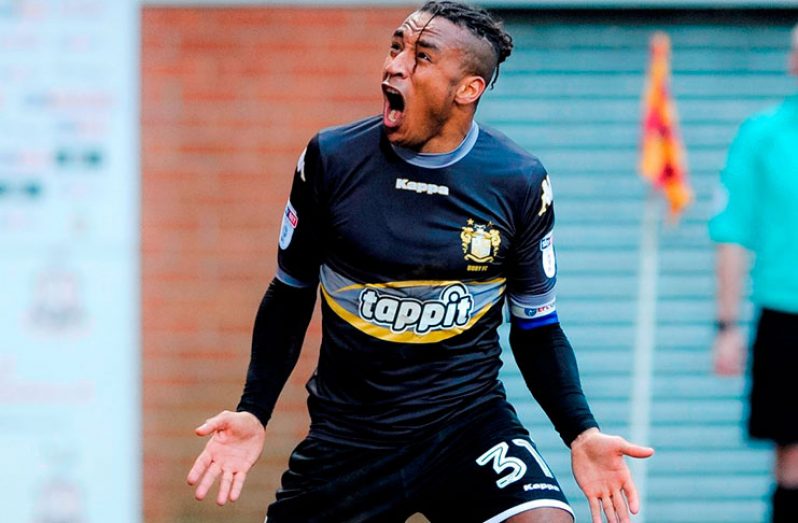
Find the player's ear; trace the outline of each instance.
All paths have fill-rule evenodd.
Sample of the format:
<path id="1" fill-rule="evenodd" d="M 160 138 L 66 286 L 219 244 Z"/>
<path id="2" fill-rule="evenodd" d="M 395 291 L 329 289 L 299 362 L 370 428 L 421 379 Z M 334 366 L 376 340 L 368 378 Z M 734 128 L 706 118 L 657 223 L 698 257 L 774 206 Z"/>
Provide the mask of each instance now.
<path id="1" fill-rule="evenodd" d="M 476 103 L 486 88 L 486 81 L 480 76 L 474 75 L 470 75 L 464 77 L 460 82 L 455 97 L 455 102 L 462 105 L 467 105 Z"/>

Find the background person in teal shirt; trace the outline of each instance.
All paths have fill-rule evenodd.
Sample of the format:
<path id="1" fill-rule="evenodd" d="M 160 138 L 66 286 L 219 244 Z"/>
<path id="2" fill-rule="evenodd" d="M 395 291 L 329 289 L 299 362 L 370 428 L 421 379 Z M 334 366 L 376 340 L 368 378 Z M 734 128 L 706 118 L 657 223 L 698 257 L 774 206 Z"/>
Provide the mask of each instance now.
<path id="1" fill-rule="evenodd" d="M 771 440 L 776 444 L 775 476 L 777 484 L 773 495 L 772 518 L 774 522 L 798 522 L 798 392 L 794 386 L 798 375 L 798 95 L 793 95 L 776 107 L 754 115 L 744 122 L 729 150 L 727 164 L 721 176 L 723 201 L 720 212 L 709 222 L 710 236 L 717 244 L 717 332 L 713 347 L 715 371 L 723 376 L 741 373 L 745 360 L 745 341 L 738 327 L 740 297 L 748 261 L 748 251 L 752 253 L 752 300 L 757 309 L 758 317 L 753 341 L 748 429 L 751 438 Z M 789 71 L 798 77 L 798 25 L 792 30 L 792 48 L 789 57 Z"/>

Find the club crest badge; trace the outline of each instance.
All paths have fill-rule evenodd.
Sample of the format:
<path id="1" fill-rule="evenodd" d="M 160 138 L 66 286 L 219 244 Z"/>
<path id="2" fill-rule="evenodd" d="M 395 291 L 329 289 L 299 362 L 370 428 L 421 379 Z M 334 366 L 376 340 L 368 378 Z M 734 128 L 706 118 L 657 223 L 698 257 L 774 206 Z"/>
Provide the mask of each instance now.
<path id="1" fill-rule="evenodd" d="M 497 254 L 501 243 L 501 237 L 499 231 L 495 229 L 492 223 L 482 224 L 475 223 L 473 219 L 469 219 L 466 226 L 462 227 L 460 238 L 465 259 L 476 263 L 483 264 L 492 262 Z"/>

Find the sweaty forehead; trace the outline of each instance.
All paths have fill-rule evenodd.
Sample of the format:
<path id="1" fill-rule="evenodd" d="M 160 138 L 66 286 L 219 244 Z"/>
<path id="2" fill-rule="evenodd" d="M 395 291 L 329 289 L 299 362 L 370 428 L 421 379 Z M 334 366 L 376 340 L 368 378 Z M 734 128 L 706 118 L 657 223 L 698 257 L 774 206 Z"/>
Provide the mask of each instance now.
<path id="1" fill-rule="evenodd" d="M 451 47 L 462 48 L 468 35 L 468 31 L 441 17 L 434 17 L 429 13 L 420 11 L 416 11 L 408 16 L 399 28 L 397 28 L 397 33 L 401 33 L 404 39 L 414 42 L 423 30 L 423 41 L 434 43 L 440 47 Z"/>
<path id="2" fill-rule="evenodd" d="M 401 30 L 408 31 L 412 33 L 418 32 L 428 24 L 427 30 L 434 28 L 438 24 L 439 20 L 435 19 L 430 22 L 431 14 L 426 12 L 415 11 L 406 18 L 400 27 Z"/>

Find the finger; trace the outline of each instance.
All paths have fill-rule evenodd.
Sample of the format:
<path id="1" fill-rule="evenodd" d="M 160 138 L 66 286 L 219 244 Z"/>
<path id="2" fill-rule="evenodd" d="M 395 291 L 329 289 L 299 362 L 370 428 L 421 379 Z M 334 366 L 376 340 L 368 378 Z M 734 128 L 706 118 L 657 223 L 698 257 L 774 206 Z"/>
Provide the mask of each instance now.
<path id="1" fill-rule="evenodd" d="M 209 490 L 221 471 L 219 466 L 216 462 L 212 462 L 208 468 L 205 474 L 195 492 L 195 496 L 197 500 L 203 500 Z"/>
<path id="2" fill-rule="evenodd" d="M 228 500 L 233 479 L 233 472 L 228 470 L 229 471 L 223 471 L 218 494 L 217 497 L 217 505 L 223 506 Z"/>
<path id="3" fill-rule="evenodd" d="M 615 492 L 612 497 L 613 505 L 617 518 L 620 523 L 629 523 L 630 520 L 628 510 L 623 495 L 619 492 Z"/>
<path id="4" fill-rule="evenodd" d="M 592 523 L 602 523 L 601 518 L 601 511 L 599 499 L 595 497 L 590 497 L 588 498 L 591 515 Z"/>
<path id="5" fill-rule="evenodd" d="M 235 474 L 233 479 L 233 483 L 230 494 L 230 499 L 233 503 L 239 498 L 246 478 L 246 472 L 241 471 Z"/>
<path id="6" fill-rule="evenodd" d="M 610 495 L 603 496 L 601 499 L 605 515 L 608 523 L 618 523 L 613 505 L 612 498 Z"/>
<path id="7" fill-rule="evenodd" d="M 201 425 L 195 429 L 195 433 L 199 436 L 206 436 L 214 432 L 223 428 L 226 422 L 226 412 L 223 412 L 213 417 L 208 419 Z"/>
<path id="8" fill-rule="evenodd" d="M 654 449 L 650 447 L 646 447 L 630 443 L 624 440 L 624 444 L 621 450 L 622 453 L 631 457 L 638 458 L 647 458 L 654 454 Z"/>
<path id="9" fill-rule="evenodd" d="M 631 480 L 630 480 L 625 483 L 623 487 L 623 491 L 627 499 L 629 508 L 632 514 L 637 514 L 639 511 L 639 500 L 638 493 L 634 484 Z"/>
<path id="10" fill-rule="evenodd" d="M 187 479 L 188 484 L 193 486 L 200 478 L 210 464 L 211 460 L 210 454 L 203 450 L 197 458 L 188 474 Z"/>

